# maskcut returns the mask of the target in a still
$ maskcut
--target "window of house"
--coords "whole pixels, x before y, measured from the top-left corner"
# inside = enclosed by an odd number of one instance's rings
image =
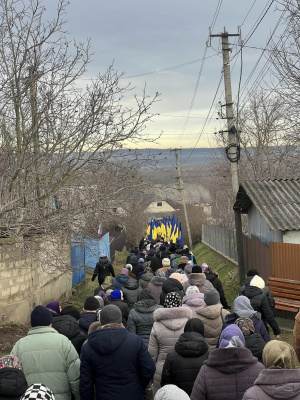
[[[157,207],[161,207],[162,206],[162,202],[157,202]]]

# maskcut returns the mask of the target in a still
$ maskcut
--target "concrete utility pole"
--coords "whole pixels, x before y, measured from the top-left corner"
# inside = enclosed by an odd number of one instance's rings
[[[170,150],[175,152],[176,163],[178,174],[179,187],[181,199],[183,206],[185,217],[186,224],[187,228],[189,245],[189,249],[191,250],[192,246],[192,241],[189,223],[188,218],[184,193],[183,182],[179,161],[177,150],[178,149]]]
[[[224,27],[224,33],[217,35],[210,35],[210,37],[222,37],[223,67],[225,91],[227,128],[228,136],[227,156],[231,164],[231,174],[233,193],[235,198],[239,189],[238,168],[239,151],[237,139],[238,127],[234,127],[233,101],[232,100],[231,81],[230,62],[229,54],[230,50],[229,45],[229,37],[233,37],[240,36],[240,34],[228,34]],[[238,267],[239,279],[242,284],[244,282],[245,272],[243,249],[241,215],[238,211],[234,211],[235,215],[235,222],[236,236],[238,259]]]

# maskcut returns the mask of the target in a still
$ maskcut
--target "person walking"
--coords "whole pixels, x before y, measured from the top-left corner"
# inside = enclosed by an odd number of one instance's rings
[[[27,336],[18,340],[12,349],[11,353],[18,357],[22,364],[24,372],[28,385],[30,385],[41,382],[53,391],[56,400],[70,400],[72,394],[76,400],[80,400],[79,393],[79,375],[80,361],[77,352],[69,339],[52,328],[52,313],[45,307],[39,305],[34,308],[31,314],[31,327]]]
[[[28,387],[27,383],[20,360],[12,354],[4,356],[0,358],[0,399],[5,400],[20,400],[20,398],[24,393]]]
[[[94,281],[97,276],[98,278],[99,286],[101,286],[104,281],[106,277],[112,275],[112,277],[115,277],[115,273],[113,267],[111,263],[108,259],[106,255],[102,254],[99,259],[95,267],[95,269],[92,277],[92,281]]]

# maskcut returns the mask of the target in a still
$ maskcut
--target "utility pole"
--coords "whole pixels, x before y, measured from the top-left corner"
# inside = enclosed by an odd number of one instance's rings
[[[238,128],[234,126],[234,118],[231,85],[230,59],[229,54],[230,50],[229,45],[229,37],[239,37],[241,34],[228,34],[224,27],[224,32],[217,35],[210,35],[210,37],[222,37],[223,68],[225,91],[225,100],[228,138],[227,157],[229,159],[231,166],[231,174],[233,193],[235,198],[239,188],[238,170],[239,148],[237,140]],[[243,283],[245,275],[244,257],[243,252],[242,230],[241,213],[235,210],[235,224],[238,260],[238,271],[240,283]]]
[[[193,248],[192,247],[192,241],[189,223],[188,218],[184,193],[183,182],[179,161],[177,150],[178,149],[170,150],[175,152],[176,163],[178,175],[179,187],[181,199],[183,206],[186,224],[187,228],[189,245],[189,249]]]

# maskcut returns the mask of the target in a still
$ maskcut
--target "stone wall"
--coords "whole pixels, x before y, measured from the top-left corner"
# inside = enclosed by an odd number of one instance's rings
[[[45,237],[29,244],[0,244],[0,325],[7,324],[13,322],[23,324],[28,324],[30,320],[30,314],[32,310],[36,305],[40,304],[44,305],[51,301],[57,301],[70,296],[72,291],[72,276],[70,256],[70,241],[66,238],[45,238]]]

